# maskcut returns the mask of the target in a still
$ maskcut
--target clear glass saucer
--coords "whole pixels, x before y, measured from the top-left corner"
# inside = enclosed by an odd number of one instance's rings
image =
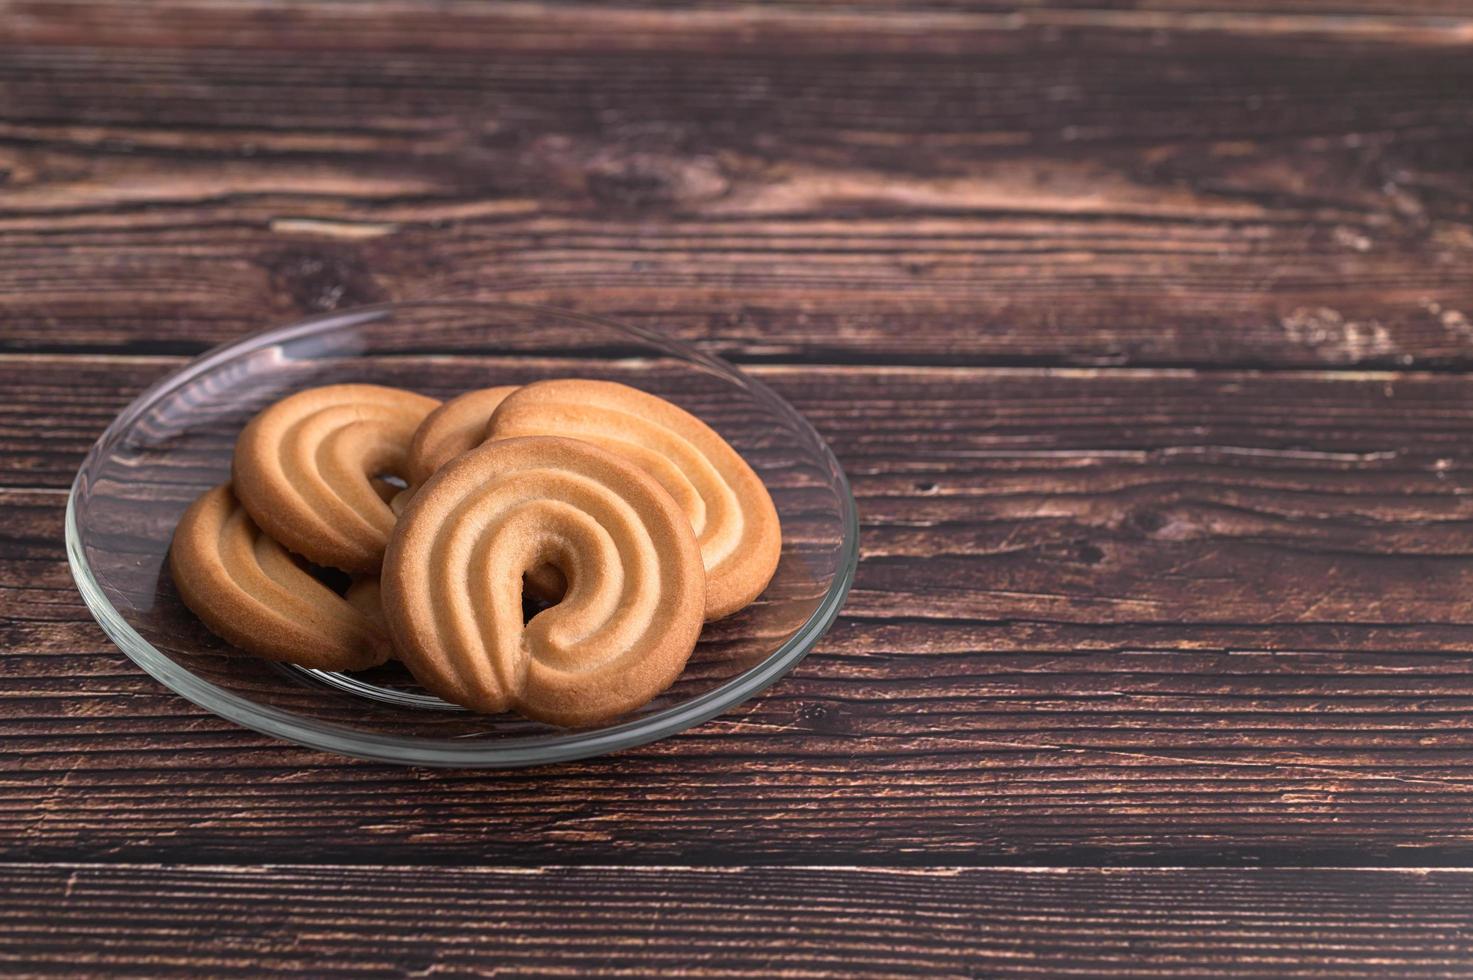
[[[211,351],[144,392],[108,427],[82,463],[68,500],[66,533],[70,566],[87,605],[108,635],[146,672],[188,700],[239,724],[311,747],[366,758],[413,765],[494,768],[532,765],[595,755],[655,740],[698,724],[761,692],[800,661],[834,620],[852,581],[857,561],[858,526],[854,500],[839,464],[812,426],[776,394],[727,363],[656,333],[568,312],[505,304],[408,302],[346,311],[267,331]],[[301,388],[340,382],[368,382],[407,388],[442,399],[475,388],[555,377],[601,378],[625,382],[678,403],[713,426],[753,465],[772,493],[785,532],[781,563],[771,585],[751,608],[707,626],[683,675],[664,695],[613,725],[585,730],[558,729],[510,715],[476,715],[424,693],[397,663],[350,675],[266,662],[235,649],[208,632],[178,601],[165,561],[173,528],[185,507],[204,489],[228,479],[233,441],[248,419],[267,404]]]

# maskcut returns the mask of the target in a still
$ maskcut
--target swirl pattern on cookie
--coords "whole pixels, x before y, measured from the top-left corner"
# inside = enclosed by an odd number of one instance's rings
[[[328,670],[357,670],[383,663],[392,653],[381,619],[376,622],[377,583],[370,579],[354,583],[347,598],[339,596],[304,569],[295,558],[258,528],[225,484],[206,492],[189,507],[176,529],[169,556],[171,574],[183,602],[213,632],[237,647],[265,658]]]
[[[408,450],[405,478],[412,488],[421,485],[450,460],[479,445],[484,440],[487,424],[498,405],[518,387],[510,384],[472,391],[446,401],[427,416],[414,434]]]
[[[501,402],[519,386],[509,385],[471,391],[445,402],[426,417],[414,435],[409,448],[406,466],[409,486],[391,500],[391,508],[396,515],[401,514],[416,490],[447,462],[483,443],[490,418]],[[558,601],[567,587],[561,574],[551,565],[529,571],[527,584],[532,594],[546,601]]]
[[[566,438],[514,438],[490,443],[451,461],[415,494],[393,534],[383,567],[384,612],[401,659],[423,686],[445,699],[488,714],[512,708],[533,719],[570,726],[600,723],[645,704],[679,676],[700,633],[704,604],[704,571],[691,525],[669,496],[641,470],[597,447]],[[546,563],[559,568],[569,585],[563,600],[523,623],[522,575]]]
[[[237,441],[233,464],[234,493],[259,526],[280,543],[316,563],[359,574],[375,572],[396,519],[374,479],[387,474],[403,477],[408,447],[418,425],[440,403],[412,392],[373,385],[346,384],[304,390],[277,402],[253,418]]]
[[[744,608],[764,590],[779,564],[782,533],[776,509],[759,476],[721,436],[690,413],[656,396],[614,382],[570,379],[539,382],[520,388],[500,402],[486,430],[491,439],[541,435],[558,435],[591,442],[639,466],[663,486],[686,514],[697,537],[707,574],[706,620],[715,620]]]

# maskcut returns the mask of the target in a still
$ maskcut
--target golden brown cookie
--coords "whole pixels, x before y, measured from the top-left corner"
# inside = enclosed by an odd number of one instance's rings
[[[448,461],[479,445],[484,440],[487,424],[492,414],[506,396],[516,390],[517,385],[494,387],[468,392],[445,402],[427,416],[414,434],[408,451],[405,478],[412,488],[421,485]]]
[[[575,440],[545,437],[510,439],[487,444],[450,462],[414,495],[394,532],[385,559],[382,582],[385,615],[400,657],[421,684],[442,698],[488,714],[512,708],[533,719],[569,726],[600,723],[640,707],[666,688],[681,672],[701,630],[705,596],[702,560],[689,521],[660,486],[633,465],[595,446]],[[568,591],[563,600],[524,623],[521,598],[524,573],[545,564],[557,566],[568,580]]]
[[[357,670],[383,663],[392,653],[383,625],[366,612],[376,600],[376,583],[372,580],[355,583],[345,600],[300,567],[297,560],[256,526],[226,484],[207,491],[189,507],[177,527],[170,551],[170,571],[182,600],[212,632],[240,648],[263,657],[326,670]]]
[[[402,513],[414,491],[450,460],[479,445],[484,441],[488,423],[497,406],[519,386],[509,385],[471,391],[449,400],[428,415],[415,433],[408,452],[407,468],[409,487],[391,500],[391,508],[396,515]],[[532,594],[540,599],[556,602],[565,593],[566,585],[560,573],[550,565],[529,572],[527,584]]]
[[[316,563],[359,574],[376,572],[396,519],[374,479],[389,474],[403,479],[408,446],[418,426],[439,402],[411,392],[373,385],[343,384],[304,390],[277,402],[254,417],[237,440],[233,464],[233,490],[256,523],[279,543]]]
[[[486,433],[494,439],[541,435],[558,435],[591,442],[639,466],[664,487],[687,515],[696,534],[707,573],[706,619],[715,620],[744,608],[764,590],[776,570],[781,550],[781,529],[776,509],[761,479],[724,439],[696,417],[661,398],[615,382],[570,379],[531,383],[506,397],[493,414]]]
[[[388,635],[387,627],[383,612],[381,585],[379,577],[375,575],[354,579],[342,597],[369,620],[373,627],[387,639]],[[389,659],[395,656],[390,648]]]

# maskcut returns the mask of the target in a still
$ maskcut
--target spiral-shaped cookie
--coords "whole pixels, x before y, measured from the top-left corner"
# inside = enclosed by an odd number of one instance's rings
[[[766,588],[780,560],[781,532],[777,511],[760,477],[720,435],[690,413],[656,396],[614,382],[570,379],[539,382],[522,387],[502,400],[487,426],[487,437],[494,439],[541,435],[558,435],[591,442],[637,465],[659,482],[685,512],[697,537],[707,575],[706,620],[718,619],[744,608]]]
[[[228,484],[207,491],[190,506],[179,523],[170,550],[170,571],[182,600],[211,631],[236,646],[263,657],[328,670],[358,670],[385,662],[392,649],[376,610],[378,584],[371,579],[354,584],[346,598],[337,595],[302,568],[292,556],[258,528],[233,495]]]
[[[378,568],[396,517],[373,482],[384,474],[404,478],[408,445],[420,423],[440,403],[412,392],[373,385],[346,384],[306,389],[272,405],[253,418],[238,439],[232,465],[235,494],[258,525],[281,544],[317,563],[355,573],[371,573]]]
[[[448,700],[488,714],[512,708],[533,719],[569,726],[599,723],[642,706],[669,685],[681,672],[701,630],[704,603],[704,572],[691,525],[666,492],[639,469],[594,445],[563,438],[519,438],[489,443],[450,462],[413,496],[392,537],[383,567],[383,610],[400,658],[426,688]],[[559,568],[569,585],[563,600],[523,623],[522,575],[546,563]]]

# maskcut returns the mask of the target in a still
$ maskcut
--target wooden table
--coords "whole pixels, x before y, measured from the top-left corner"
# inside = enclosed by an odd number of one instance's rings
[[[779,974],[1442,976],[1473,971],[1473,9],[1465,0],[1163,0],[1026,5],[870,0],[740,4],[173,1],[0,4],[0,714],[0,973],[448,975],[475,969]],[[347,760],[276,742],[203,713],[141,674],[94,626],[70,580],[61,536],[64,495],[87,446],[141,388],[213,344],[312,313],[370,301],[447,296],[515,299],[597,312],[699,341],[778,389],[812,420],[843,460],[861,505],[864,557],[844,617],[801,667],[761,698],[674,739],[586,762],[508,773],[417,771]]]

